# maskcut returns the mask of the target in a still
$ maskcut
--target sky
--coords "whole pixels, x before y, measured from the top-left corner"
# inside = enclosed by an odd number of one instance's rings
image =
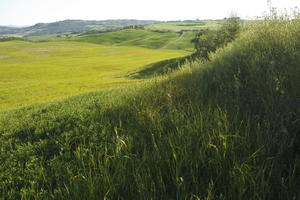
[[[97,20],[114,19],[136,19],[159,20],[165,21],[172,20],[203,19],[221,19],[229,16],[232,12],[243,18],[253,18],[257,16],[262,16],[263,12],[268,10],[267,0],[0,0],[0,25],[13,25],[22,26],[31,25],[42,22],[45,23],[69,19]],[[272,0],[272,5],[280,9],[285,8],[289,9],[296,6],[300,9],[300,0]]]

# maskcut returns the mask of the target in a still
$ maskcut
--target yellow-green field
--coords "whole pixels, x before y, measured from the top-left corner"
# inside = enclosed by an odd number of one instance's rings
[[[223,22],[222,20],[207,20],[203,21],[194,21],[190,22],[178,21],[168,22],[153,24],[146,26],[146,30],[159,31],[169,31],[178,32],[183,30],[188,31],[193,31],[207,29],[216,29],[219,27],[220,27]]]
[[[0,43],[0,109],[14,108],[40,102],[45,102],[55,100],[77,94],[107,88],[116,87],[136,81],[125,78],[128,72],[136,71],[143,66],[158,61],[187,55],[189,52],[178,50],[167,50],[165,49],[155,50],[138,47],[128,47],[124,46],[120,47],[106,46],[93,44],[74,42],[58,42],[36,43],[17,41]]]

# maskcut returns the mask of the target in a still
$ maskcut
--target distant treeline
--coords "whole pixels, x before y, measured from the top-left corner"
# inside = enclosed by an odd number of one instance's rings
[[[80,34],[80,36],[93,34],[102,33],[116,32],[121,30],[128,29],[137,29],[144,30],[144,25],[127,25],[129,26],[125,26],[120,28],[109,28],[101,30],[96,30],[88,31],[84,33]]]
[[[2,37],[4,38],[0,38],[0,42],[10,41],[21,40],[19,41],[23,41],[26,39],[19,37]]]

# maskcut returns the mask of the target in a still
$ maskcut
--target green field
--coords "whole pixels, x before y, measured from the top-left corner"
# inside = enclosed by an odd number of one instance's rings
[[[208,20],[200,21],[194,20],[189,22],[181,21],[174,21],[159,23],[153,24],[146,26],[147,31],[148,30],[157,31],[167,31],[178,32],[183,30],[190,31],[194,31],[206,29],[216,29],[222,25],[223,21],[224,20]]]
[[[92,34],[81,36],[71,38],[70,40],[91,43],[107,45],[122,46],[137,46],[154,49],[160,49],[158,48],[167,49],[179,49],[193,51],[193,45],[191,41],[195,36],[196,32],[189,31],[185,31],[181,33],[169,32],[158,32],[146,30],[134,29],[126,29],[124,30],[120,30],[112,32]]]
[[[124,77],[130,72],[135,71],[148,64],[162,60],[187,55],[187,52],[178,50],[155,50],[138,47],[117,47],[75,42],[58,42],[36,43],[18,41],[0,42],[0,109],[14,108],[39,102],[45,102],[59,99],[80,93],[108,88],[117,87],[135,81]]]
[[[113,32],[93,34],[79,37],[73,38],[73,40],[78,41],[92,43],[108,45],[129,46],[138,46],[148,48],[156,49],[161,48],[180,37],[180,34],[173,32],[160,33],[143,30],[135,29],[124,29],[126,30],[121,30]]]
[[[163,76],[118,88],[87,93],[58,101],[29,106],[18,109],[0,111],[0,199],[7,200],[71,200],[166,200],[300,200],[300,194],[300,66],[300,12],[297,19],[272,18],[243,31],[233,42],[209,55],[210,60],[184,64],[181,69]],[[53,89],[62,88],[67,91],[79,92],[77,86],[95,89],[102,87],[104,80],[108,80],[109,85],[128,81],[121,77],[129,71],[137,69],[141,65],[151,61],[180,56],[186,52],[170,50],[154,50],[137,47],[118,46],[116,47],[78,42],[31,43],[18,41],[1,43],[1,88],[0,95],[5,94],[5,88],[11,88],[6,96],[0,96],[10,102],[16,103],[26,96],[36,97],[38,93],[31,95],[37,88],[42,95],[50,94],[42,83],[53,84]],[[22,92],[23,96],[17,96],[16,91]]]
[[[69,39],[69,38],[77,36],[79,34],[62,33],[64,34],[55,34],[43,35],[35,36],[23,37],[26,39],[30,41],[37,42],[55,41],[59,41]]]
[[[194,50],[193,43],[192,45],[191,41],[195,36],[197,32],[187,31],[183,31],[178,38],[170,42],[161,48],[168,49],[183,49],[192,51]]]

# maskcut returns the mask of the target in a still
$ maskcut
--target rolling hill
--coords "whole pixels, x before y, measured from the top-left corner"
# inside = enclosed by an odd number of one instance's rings
[[[185,65],[179,71],[138,84],[116,89],[84,94],[60,101],[0,112],[0,194],[3,199],[132,199],[167,199],[208,200],[217,199],[280,200],[299,199],[300,173],[300,78],[300,40],[299,36],[300,18],[294,20],[277,18],[253,26],[241,34],[239,38],[227,46],[210,55],[210,61]],[[59,50],[59,42],[55,54],[68,57],[68,51]],[[25,46],[19,54],[20,59],[31,50],[22,42]],[[93,46],[92,54],[100,50],[98,45],[88,44]],[[114,51],[107,49],[104,54],[114,54]],[[136,58],[128,56],[124,63]],[[84,45],[80,41],[71,45]],[[23,71],[31,69],[29,64]],[[45,56],[50,52],[44,52]]]
[[[147,48],[156,49],[160,48],[167,49],[179,49],[184,50],[193,51],[193,45],[191,41],[195,36],[196,32],[191,31],[173,32],[160,32],[148,30],[138,29],[116,29],[111,31],[97,32],[99,33],[92,32],[81,34],[69,34],[65,33],[61,34],[55,34],[36,36],[25,37],[24,39],[31,41],[38,42],[61,41],[74,41],[105,45],[122,46],[137,46]]]
[[[19,28],[5,27],[0,27],[0,35],[9,35],[30,36],[34,36],[54,34],[65,33],[80,33],[95,30],[111,29],[116,28],[121,28],[126,26],[135,25],[146,25],[150,24],[157,23],[157,21],[151,20],[135,20],[126,19],[122,20],[107,20],[99,21],[77,20],[67,20],[50,23],[39,23],[32,26]]]
[[[161,32],[130,28],[125,29],[123,28],[111,31],[98,33],[90,32],[82,34],[69,38],[56,35],[45,35],[22,38],[13,37],[0,39],[0,51],[1,55],[0,70],[5,73],[0,73],[0,89],[1,93],[0,104],[1,109],[14,108],[35,103],[50,101],[77,94],[90,91],[121,86],[132,82],[141,81],[132,79],[134,77],[148,77],[153,76],[152,70],[149,75],[149,67],[155,66],[155,69],[163,63],[176,61],[171,59],[186,56],[191,53],[193,45],[189,42],[194,36],[195,32]],[[147,67],[147,73],[137,73]],[[111,56],[107,57],[103,55],[106,52],[111,52]],[[43,42],[29,42],[32,41],[45,41]]]
[[[148,48],[156,49],[160,48],[169,49],[173,49],[192,50],[193,46],[190,41],[194,38],[195,34],[194,32],[183,32],[179,33],[173,32],[158,32],[146,30],[136,29],[125,29],[111,32],[85,35],[72,38],[69,40],[100,44],[108,45],[125,46],[138,46]]]
[[[37,43],[22,41],[0,42],[0,109],[14,108],[26,105],[58,99],[85,92],[122,86],[136,81],[127,77],[128,73],[141,69],[146,65],[167,59],[184,56],[189,52],[178,50],[169,50],[163,49],[157,50],[131,46],[118,47],[68,41]]]
[[[224,21],[225,20],[189,20],[185,21],[173,21],[157,23],[148,25],[145,27],[147,30],[158,31],[170,31],[174,32],[187,31],[197,31],[205,29],[216,29],[220,27]]]

